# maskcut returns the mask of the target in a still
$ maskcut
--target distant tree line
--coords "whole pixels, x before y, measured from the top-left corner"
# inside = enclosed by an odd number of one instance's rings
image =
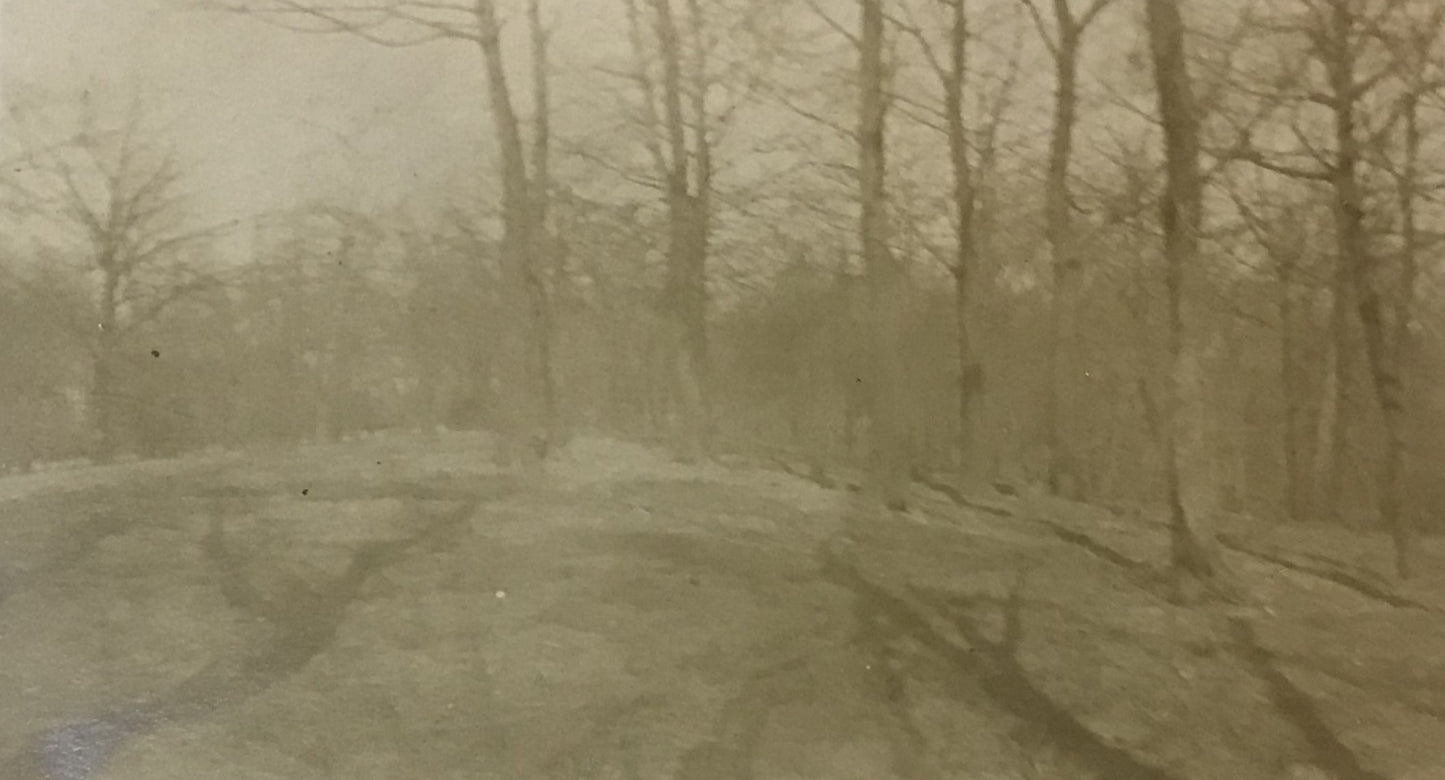
[[[1391,528],[1407,575],[1416,531],[1439,527],[1445,493],[1430,467],[1445,457],[1445,306],[1439,287],[1445,92],[1441,7],[1430,0],[1307,0],[1207,3],[1178,0],[617,0],[616,20],[627,54],[600,56],[585,76],[556,71],[548,46],[568,7],[544,2],[376,3],[364,10],[293,0],[214,3],[216,8],[309,33],[348,35],[399,47],[447,41],[476,49],[501,194],[453,196],[450,209],[370,209],[330,202],[215,226],[193,218],[184,195],[192,174],[138,109],[114,112],[8,106],[8,136],[0,320],[7,369],[0,381],[5,462],[336,437],[379,428],[488,428],[501,434],[500,460],[537,468],[574,431],[662,438],[687,460],[728,449],[792,448],[822,473],[842,463],[864,468],[880,505],[901,507],[907,481],[923,472],[975,482],[1031,483],[1070,499],[1164,504],[1175,524],[1175,568],[1206,580],[1214,577],[1208,519],[1221,512]],[[555,97],[570,77],[608,85],[598,134],[558,123]]]

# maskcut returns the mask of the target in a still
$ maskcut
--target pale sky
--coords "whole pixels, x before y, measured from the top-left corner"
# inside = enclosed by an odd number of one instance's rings
[[[427,183],[456,182],[490,159],[476,152],[491,142],[479,54],[474,46],[459,42],[441,42],[408,49],[388,49],[341,36],[298,35],[246,19],[180,10],[185,0],[4,0],[0,23],[4,84],[41,85],[72,96],[97,80],[142,83],[153,103],[177,117],[176,135],[187,155],[201,162],[195,187],[197,197],[239,215],[283,207],[310,195],[353,197],[402,193]],[[586,69],[577,53],[617,42],[617,36],[598,36],[599,24],[617,5],[609,0],[567,0],[565,25],[559,25],[554,48],[559,71]],[[510,60],[524,66],[525,48],[513,42]],[[521,71],[513,81],[519,103],[527,94]]]
[[[427,193],[432,200],[475,189],[494,159],[480,54],[472,43],[445,42],[404,49],[385,48],[344,36],[301,35],[250,19],[184,10],[188,0],[0,0],[0,71],[6,84],[42,85],[70,96],[95,83],[139,83],[163,113],[176,115],[175,139],[198,166],[191,189],[198,209],[216,218],[244,218],[319,197],[368,208],[411,193]],[[621,0],[550,0],[546,13],[557,21],[553,50],[557,135],[575,138],[602,127],[611,98],[598,87],[617,83],[594,69],[599,60],[626,54]],[[1020,101],[1018,118],[1040,135],[1047,126],[1047,65],[1040,50],[1025,63],[1025,89],[1034,95]],[[517,18],[507,43],[515,97],[524,112],[527,95],[525,27]],[[837,0],[838,21],[848,23],[851,0]],[[781,127],[808,127],[806,120],[783,115]],[[1020,42],[1034,50],[1038,46],[1031,32]],[[1129,28],[1127,13],[1112,23]],[[759,156],[743,162],[771,165]],[[1089,144],[1081,143],[1080,158],[1088,156]]]

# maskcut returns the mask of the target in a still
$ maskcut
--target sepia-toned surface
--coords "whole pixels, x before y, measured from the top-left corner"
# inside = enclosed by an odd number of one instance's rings
[[[1277,778],[1295,764],[1328,767],[1335,777],[1436,777],[1441,769],[1445,631],[1439,591],[1422,587],[1398,608],[1366,585],[1350,588],[1319,574],[1349,568],[1298,551],[1268,563],[1269,540],[1241,537],[1229,559],[1260,600],[1251,608],[1189,609],[1164,602],[1146,564],[1164,550],[1162,527],[1057,502],[1000,498],[979,509],[921,487],[912,512],[885,521],[859,510],[855,495],[751,464],[683,468],[637,445],[579,440],[557,459],[555,476],[528,484],[483,468],[485,440],[459,435],[369,441],[132,471],[122,483],[82,487],[87,471],[5,481],[5,599],[0,609],[4,709],[0,729],[6,778],[356,777],[360,778],[675,777]]]
[[[1445,4],[1424,0],[0,0],[0,780],[191,778],[1324,778],[1364,780],[1445,778],[1445,208]]]

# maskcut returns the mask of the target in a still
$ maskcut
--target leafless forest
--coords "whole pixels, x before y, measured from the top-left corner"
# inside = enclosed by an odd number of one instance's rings
[[[678,759],[612,747],[606,774],[596,745],[556,758],[518,752],[548,738],[516,730],[494,775],[437,757],[367,773],[344,764],[345,747],[268,775],[238,755],[167,774],[133,754],[114,777],[1445,777],[1445,756],[1403,750],[1437,743],[1445,707],[1439,612],[1445,608],[1445,467],[1445,5],[1431,0],[641,0],[5,0],[0,161],[0,492],[14,509],[0,554],[0,624],[29,604],[78,604],[83,558],[183,545],[230,608],[275,627],[259,671],[207,677],[221,701],[251,701],[248,684],[282,691],[330,657],[384,569],[399,567],[500,490],[539,514],[578,473],[647,451],[656,494],[613,509],[625,524],[671,512],[733,528],[748,501],[705,474],[761,468],[836,499],[835,509],[788,510],[800,526],[816,515],[852,530],[765,532],[758,582],[793,582],[779,550],[804,549],[810,574],[894,622],[871,635],[879,667],[916,652],[979,684],[1063,763],[1024,769],[953,763],[939,744],[967,751],[908,694],[888,695],[886,772],[786,763],[730,725]],[[1067,622],[1019,595],[1028,576],[1045,592],[1082,594],[1104,581],[1082,559],[1107,567],[1133,596],[1097,596],[1110,621],[1151,597],[1182,626],[1212,625],[1210,661],[1270,690],[1278,715],[1256,715],[1253,748],[1165,747],[1079,713],[1115,695],[1141,712],[1168,710],[1101,682],[1072,706],[1040,680],[1074,678],[1086,661],[1031,662],[1019,639]],[[421,531],[384,543],[360,531],[343,559],[309,569],[257,563],[295,544],[246,536],[266,490],[298,502],[322,496],[366,528],[365,501],[402,500]],[[30,721],[0,721],[0,756],[17,778],[99,777],[111,746],[73,772],[45,757],[62,725],[124,699],[152,701],[115,743],[177,719],[190,699],[157,681],[117,693],[99,683]],[[1334,647],[1357,662],[1356,694],[1314,690],[1279,669],[1295,644],[1302,657]],[[1272,640],[1258,615],[1303,614],[1260,568],[1341,591],[1328,609]],[[992,567],[1024,578],[958,606],[919,584]],[[1408,699],[1426,727],[1386,718],[1353,736],[1323,702],[1349,706]],[[1003,634],[959,616],[959,639],[927,628],[944,605],[1005,611]],[[139,536],[146,519],[97,525],[96,515],[177,516],[210,506],[168,542]],[[958,513],[971,545],[918,534],[936,513]],[[1333,610],[1348,596],[1390,615],[1369,631]],[[982,528],[983,519],[1048,538],[1079,561]],[[614,512],[607,497],[568,493],[576,515]],[[682,556],[710,572],[724,553],[701,547]],[[1214,731],[1179,719],[1160,728],[1175,736]],[[503,585],[487,583],[469,597],[500,604]],[[809,636],[803,609],[774,617]],[[1136,648],[1164,639],[1131,623]],[[841,533],[853,540],[848,555],[823,544]],[[467,464],[438,486],[444,458]],[[559,722],[626,720],[590,711]],[[153,495],[119,485],[158,479]],[[329,626],[312,647],[306,623]]]

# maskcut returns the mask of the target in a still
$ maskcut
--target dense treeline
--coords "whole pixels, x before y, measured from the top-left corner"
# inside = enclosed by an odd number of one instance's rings
[[[416,8],[352,18],[342,6],[295,4],[318,30],[404,43],[416,27],[481,48],[498,139],[499,180],[472,192],[436,192],[383,209],[333,200],[215,225],[188,210],[184,194],[206,165],[182,163],[137,102],[72,111],[53,98],[8,107],[7,228],[0,280],[0,459],[13,469],[48,460],[343,437],[379,429],[488,428],[528,438],[540,456],[578,430],[670,439],[687,458],[725,449],[792,448],[816,464],[878,465],[880,428],[897,429],[903,468],[1042,487],[1088,501],[1158,503],[1177,454],[1193,509],[1374,527],[1384,513],[1433,528],[1445,512],[1445,493],[1434,473],[1445,448],[1445,316],[1439,265],[1442,99],[1441,11],[1427,0],[1301,0],[1285,3],[915,1],[764,3],[741,0],[630,0],[614,7],[624,50],[599,53],[587,74],[557,73],[547,62],[548,25],[567,25],[567,8],[516,2],[527,37],[508,38],[484,1],[422,23]],[[568,79],[601,79],[616,97],[601,134],[570,127],[548,113]],[[1192,147],[1199,159],[1197,228],[1180,221],[1174,157]],[[1164,6],[1182,14],[1181,58],[1171,59]],[[270,22],[269,5],[224,7]],[[1155,100],[1189,89],[1189,106]]]

